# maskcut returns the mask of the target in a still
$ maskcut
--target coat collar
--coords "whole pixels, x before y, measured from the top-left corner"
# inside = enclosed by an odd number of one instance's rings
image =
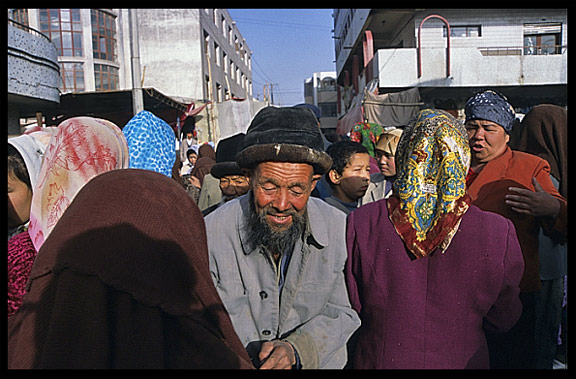
[[[504,177],[509,166],[509,162],[513,157],[512,149],[508,146],[503,154],[488,162],[483,168],[468,188],[468,193],[472,198],[473,202],[477,204],[483,201],[485,197],[489,195],[491,192],[484,187],[488,185],[493,185]],[[484,194],[481,198],[479,193],[482,188]]]

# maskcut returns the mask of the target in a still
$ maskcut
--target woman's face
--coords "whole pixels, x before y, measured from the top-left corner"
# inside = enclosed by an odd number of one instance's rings
[[[385,177],[392,177],[396,175],[395,159],[394,155],[388,153],[378,149],[375,150],[375,155],[379,165],[380,171]]]
[[[8,227],[12,228],[25,223],[30,219],[30,210],[32,198],[32,191],[25,183],[20,180],[12,173],[8,173]]]
[[[485,120],[470,120],[465,124],[469,140],[469,144],[471,152],[473,164],[478,163],[486,163],[500,156],[506,151],[510,137],[506,132],[502,126],[493,122]]]

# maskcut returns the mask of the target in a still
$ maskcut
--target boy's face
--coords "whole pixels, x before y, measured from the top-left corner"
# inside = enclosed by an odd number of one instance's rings
[[[330,175],[331,181],[337,185],[334,192],[336,197],[345,202],[354,202],[363,197],[367,190],[370,182],[370,165],[369,154],[363,153],[355,153],[350,158],[349,162],[345,167],[341,175],[337,174],[335,170],[331,170]]]

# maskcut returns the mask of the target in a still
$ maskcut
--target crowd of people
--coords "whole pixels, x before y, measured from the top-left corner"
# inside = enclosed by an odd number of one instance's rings
[[[472,96],[465,105],[465,121],[441,109],[422,109],[408,125],[396,128],[360,122],[348,138],[329,142],[321,132],[318,110],[309,106],[265,107],[254,116],[246,132],[198,146],[191,133],[182,140],[179,153],[174,150],[175,133],[165,121],[148,111],[140,112],[121,128],[109,121],[91,117],[76,117],[8,139],[8,369],[40,368],[397,369],[551,369],[566,342],[567,214],[567,110],[549,103],[533,107],[520,123],[505,96],[487,89]]]

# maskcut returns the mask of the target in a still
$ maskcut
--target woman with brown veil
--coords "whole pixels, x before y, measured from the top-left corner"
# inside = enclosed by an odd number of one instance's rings
[[[194,167],[190,175],[198,179],[201,187],[203,183],[204,177],[207,174],[209,174],[212,167],[216,162],[216,154],[214,148],[210,145],[206,143],[199,147],[198,152],[198,158]]]
[[[560,350],[558,343],[558,336],[561,325],[565,334],[566,325],[563,321],[562,313],[566,311],[564,302],[566,297],[567,253],[567,242],[547,235],[540,227],[538,238],[539,271],[542,288],[537,292],[536,303],[536,325],[535,329],[536,369],[552,369],[557,354]],[[533,107],[521,121],[518,139],[511,148],[535,155],[546,160],[550,166],[550,179],[563,197],[567,200],[567,177],[568,143],[567,129],[568,125],[567,110],[562,107],[551,104],[541,104]]]
[[[179,184],[162,174],[143,169],[124,169],[110,171],[94,178],[83,187],[61,217],[44,243],[33,266],[26,294],[19,312],[8,320],[8,368],[69,368],[88,369],[121,368],[157,369],[166,368],[252,368],[248,355],[238,338],[209,274],[205,224],[200,211]]]

